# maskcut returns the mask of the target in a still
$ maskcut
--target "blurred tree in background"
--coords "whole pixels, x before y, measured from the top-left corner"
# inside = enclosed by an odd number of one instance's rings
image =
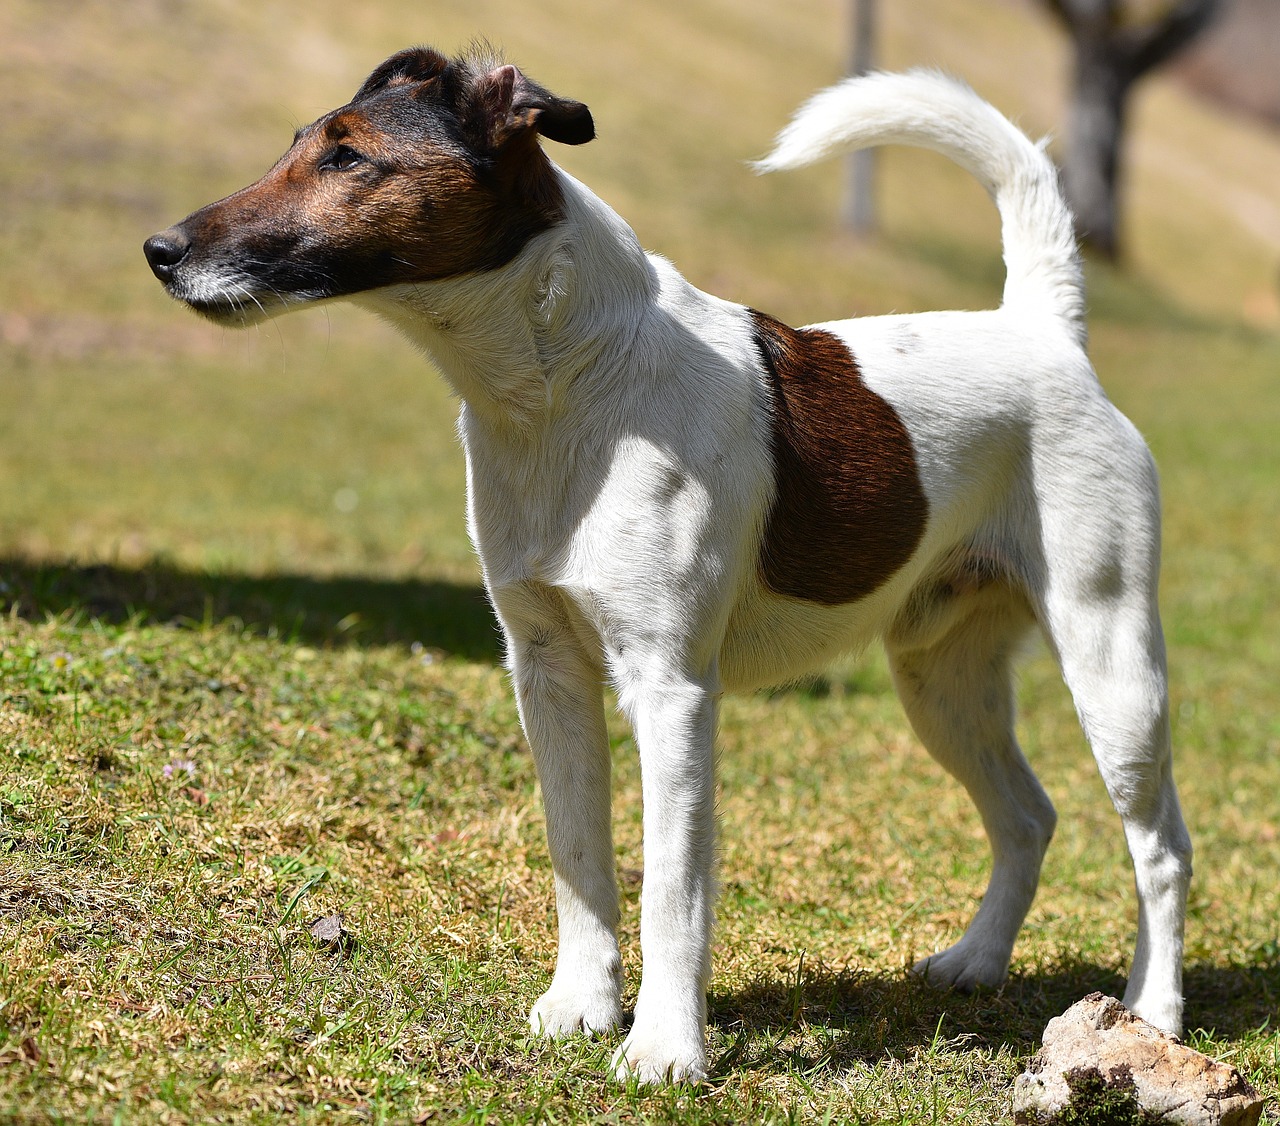
[[[1121,248],[1117,197],[1129,94],[1136,81],[1186,47],[1209,23],[1222,5],[1221,0],[1042,0],[1065,26],[1073,42],[1074,60],[1063,167],[1065,192],[1076,218],[1078,233],[1087,246],[1109,259],[1119,258]]]
[[[862,149],[849,154],[846,159],[845,189],[841,207],[841,221],[846,228],[860,234],[866,234],[876,229],[878,222],[875,192],[875,149]],[[875,36],[877,23],[876,0],[852,0],[850,15],[851,39],[849,57],[849,76],[859,76],[870,73],[876,66]]]

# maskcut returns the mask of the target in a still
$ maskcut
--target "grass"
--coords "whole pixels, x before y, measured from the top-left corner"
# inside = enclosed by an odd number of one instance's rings
[[[548,981],[556,935],[536,784],[462,527],[462,473],[447,395],[419,359],[378,325],[341,306],[238,336],[214,331],[168,304],[141,262],[140,240],[198,203],[249,180],[283,147],[293,126],[346,98],[375,61],[406,42],[493,34],[550,87],[592,103],[601,141],[560,155],[702,285],[800,322],[857,310],[992,304],[1002,284],[994,216],[974,185],[927,156],[887,154],[884,236],[861,246],[831,235],[832,174],[752,179],[741,167],[803,95],[838,71],[840,6],[743,3],[544,5],[536,17],[504,0],[478,0],[464,13],[387,3],[353,12],[319,0],[302,14],[237,1],[194,9],[89,0],[72,8],[15,0],[0,13],[0,86],[9,107],[0,293],[0,1121],[243,1122],[992,1122],[1008,1119],[1011,1087],[1049,1019],[1091,989],[1121,990],[1137,918],[1123,841],[1054,668],[1033,652],[1020,686],[1024,742],[1062,817],[1007,987],[972,998],[933,993],[905,975],[912,960],[955,939],[981,896],[988,864],[977,816],[911,737],[878,659],[838,667],[806,690],[726,701],[720,725],[721,898],[710,1006],[713,1077],[705,1088],[644,1092],[604,1078],[615,1038],[548,1044],[528,1037],[523,1015]],[[1091,269],[1093,355],[1114,398],[1144,429],[1162,466],[1166,505],[1165,609],[1181,791],[1198,850],[1186,958],[1188,1038],[1280,1097],[1280,823],[1276,795],[1280,540],[1280,349],[1262,281],[1277,251],[1199,190],[1205,174],[1232,169],[1224,199],[1267,191],[1280,171],[1280,144],[1155,83],[1144,96],[1135,153],[1133,258],[1126,272]],[[938,62],[967,75],[1039,130],[1053,125],[1057,43],[1030,7],[934,0],[885,13],[886,63]],[[612,731],[628,996],[638,983],[639,777],[629,730]],[[321,947],[308,925],[339,912],[353,940]]]

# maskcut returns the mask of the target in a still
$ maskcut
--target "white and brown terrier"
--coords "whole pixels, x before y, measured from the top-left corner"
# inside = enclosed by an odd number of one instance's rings
[[[316,302],[348,297],[387,318],[429,355],[462,400],[460,426],[468,466],[468,524],[503,631],[520,714],[541,782],[560,924],[556,974],[530,1016],[543,1035],[611,1030],[624,1018],[603,684],[613,684],[640,746],[644,800],[643,978],[615,1070],[651,1083],[706,1075],[705,1023],[714,891],[714,727],[719,694],[793,680],[879,637],[914,731],[974,798],[991,842],[994,869],[982,905],[960,941],[915,967],[929,981],[964,988],[1001,983],[1034,892],[1056,813],[1016,743],[1010,662],[1028,630],[1039,626],[1056,656],[1123,826],[1135,869],[1140,921],[1126,1004],[1162,1029],[1180,1030],[1183,929],[1191,850],[1172,776],[1164,648],[1157,608],[1160,515],[1156,472],[1142,437],[1105,397],[1084,351],[1082,278],[1069,215],[1045,153],[965,86],[934,74],[877,75],[843,82],[816,96],[783,133],[761,169],[791,168],[852,148],[896,142],[934,149],[961,164],[988,188],[1000,211],[1008,276],[1000,309],[862,318],[798,329],[695,289],[666,261],[645,253],[623,218],[544,155],[539,138],[579,145],[595,135],[587,107],[555,96],[499,60],[411,48],[381,64],[347,104],[299,131],[290,149],[261,180],[146,241],[147,260],[170,294],[223,325],[242,325]]]

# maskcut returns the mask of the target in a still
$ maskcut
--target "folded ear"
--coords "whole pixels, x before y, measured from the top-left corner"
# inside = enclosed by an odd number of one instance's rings
[[[502,147],[512,139],[531,130],[551,140],[574,145],[586,143],[594,138],[594,123],[588,107],[582,103],[557,97],[522,74],[514,65],[503,65],[487,75],[483,85],[487,133],[495,148]]]
[[[400,51],[379,65],[364,82],[353,100],[358,100],[363,97],[393,85],[408,82],[424,82],[437,77],[444,71],[449,62],[448,58],[431,48],[417,47]]]

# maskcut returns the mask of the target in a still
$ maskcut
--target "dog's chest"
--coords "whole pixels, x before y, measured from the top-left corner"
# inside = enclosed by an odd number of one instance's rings
[[[468,464],[468,500],[471,531],[490,589],[530,582],[565,588],[618,589],[637,582],[641,575],[669,575],[694,568],[693,556],[705,541],[706,491],[701,480],[651,441],[634,434],[606,434],[586,423],[551,428],[527,442],[496,441],[478,427],[463,428]]]
[[[551,581],[558,571],[591,499],[573,471],[574,451],[553,442],[507,444],[499,449],[491,439],[464,424],[463,432],[468,474],[468,516],[470,531],[490,588],[532,580]]]

